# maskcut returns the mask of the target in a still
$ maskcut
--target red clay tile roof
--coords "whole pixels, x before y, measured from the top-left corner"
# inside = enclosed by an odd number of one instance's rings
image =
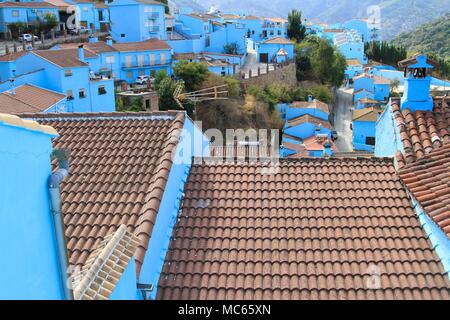
[[[150,39],[145,41],[139,42],[118,43],[114,43],[113,46],[117,51],[124,52],[140,51],[157,50],[167,50],[172,48],[164,41],[157,39]]]
[[[14,61],[23,56],[29,53],[28,51],[21,51],[19,52],[14,52],[0,56],[0,62],[7,62]]]
[[[22,115],[26,118],[32,118],[42,124],[52,125],[61,136],[54,140],[54,148],[65,148],[71,151],[71,163],[70,174],[62,185],[62,205],[70,264],[82,267],[86,262],[88,257],[98,246],[106,236],[116,231],[121,224],[127,225],[129,231],[135,234],[140,242],[135,255],[138,275],[145,255],[172,163],[172,153],[178,142],[179,130],[184,124],[184,112],[146,112],[144,113],[91,113]]]
[[[450,113],[449,98],[445,99],[441,98],[434,98],[434,111],[415,111],[414,113],[407,109],[400,110],[398,99],[392,102],[392,109],[398,126],[400,130],[400,137],[405,151],[404,158],[401,162],[408,163],[412,163],[418,159],[422,158],[425,154],[429,153],[434,149],[450,143]]]
[[[294,118],[293,118],[288,121],[288,125],[289,127],[293,127],[304,123],[311,123],[316,125],[317,126],[322,126],[326,128],[331,129],[331,126],[329,122],[316,117],[312,116],[308,114],[304,114],[304,115]]]
[[[329,114],[329,105],[316,99],[313,99],[313,101],[294,101],[290,106],[290,108],[309,108],[313,109],[316,108],[328,114]]]
[[[187,184],[181,213],[175,227],[159,283],[157,298],[162,299],[403,299],[450,299],[450,282],[438,258],[419,223],[391,160],[381,159],[306,159],[281,160],[278,166],[267,166],[261,163],[214,163],[193,165]],[[376,285],[376,281],[370,281],[378,271],[380,278],[380,289],[369,289],[371,284]]]
[[[276,37],[269,39],[263,42],[265,44],[294,44],[294,42],[288,39],[280,37]]]
[[[42,112],[66,98],[63,94],[26,84],[18,87],[15,90],[15,95],[13,95],[8,91],[0,94],[0,112],[3,113],[15,114],[35,112]]]
[[[450,237],[450,143],[440,148],[434,150],[430,153],[412,164],[407,165],[400,170],[400,175],[406,185],[413,195],[421,205],[425,211],[444,232]]]
[[[99,42],[83,43],[74,43],[60,44],[60,48],[63,49],[72,48],[78,48],[79,45],[83,44],[84,48],[84,49],[89,51],[93,54],[103,53],[110,52],[115,52],[117,51],[114,47],[110,46],[104,42],[102,41],[97,41]]]
[[[0,8],[6,7],[17,8],[57,8],[54,5],[44,1],[38,2],[18,2],[8,1],[6,2],[1,2],[0,4]]]
[[[68,48],[70,49],[48,50],[41,50],[33,51],[33,53],[42,58],[54,64],[63,68],[78,67],[89,66],[89,64],[80,60],[79,59],[78,48]],[[96,55],[88,50],[84,50],[85,58],[92,58]]]

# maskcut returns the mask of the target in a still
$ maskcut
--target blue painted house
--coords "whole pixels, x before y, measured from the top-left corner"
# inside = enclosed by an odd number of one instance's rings
[[[368,63],[368,59],[365,54],[364,49],[364,43],[361,38],[356,31],[352,30],[350,31],[346,30],[346,31],[338,33],[334,33],[334,43],[338,49],[348,61],[350,59],[355,59],[359,61],[359,63],[363,65]]]
[[[66,96],[65,110],[60,111],[73,112],[115,111],[115,107],[114,86],[113,79],[103,76],[93,76],[88,61],[98,57],[94,53],[81,47],[77,48],[72,48],[57,50],[41,50],[29,52],[12,56],[1,61],[3,71],[0,77],[4,79],[0,86],[0,91],[12,90],[11,81],[13,79],[16,87],[21,85],[28,84],[62,94]]]
[[[156,39],[150,39],[145,41],[139,42],[116,43],[111,45],[119,54],[118,65],[118,69],[116,78],[130,83],[134,82],[137,77],[143,75],[147,75],[154,76],[158,70],[165,70],[167,74],[172,75],[172,51],[170,46],[164,41]]]
[[[111,34],[114,40],[120,43],[129,42],[136,42],[143,41],[154,38],[164,40],[166,39],[165,12],[165,4],[152,0],[122,0],[109,2],[109,8],[111,24]]]
[[[282,38],[288,38],[287,35],[287,30],[288,22],[286,19],[282,18],[262,18],[263,21],[262,28],[261,38],[264,40],[281,37]]]
[[[9,170],[2,170],[0,182],[0,240],[2,244],[2,271],[0,275],[0,299],[65,299],[65,282],[63,276],[63,270],[60,265],[53,216],[51,210],[51,201],[47,182],[52,173],[51,163],[52,145],[52,138],[59,136],[53,128],[46,126],[42,126],[34,122],[22,120],[16,116],[0,114],[0,166]]]
[[[363,73],[353,78],[354,96],[354,101],[364,98],[372,99],[380,101],[385,101],[388,99],[390,92],[390,80],[385,78],[367,73]],[[363,89],[366,93],[357,96],[357,93],[361,91]],[[373,94],[367,94],[371,92]]]
[[[258,44],[257,45],[257,58],[258,62],[265,63],[282,63],[294,60],[294,44],[291,40],[279,37],[275,37],[264,41]]]
[[[0,33],[2,33],[3,37],[8,37],[10,31],[8,25],[12,23],[22,22],[31,25],[35,23],[39,20],[43,20],[46,15],[49,14],[54,15],[59,22],[59,16],[58,7],[43,1],[22,2],[12,1],[4,1],[0,3]]]
[[[76,10],[75,11],[76,23],[77,27],[84,27],[92,32],[99,31],[108,32],[110,27],[110,21],[109,10],[108,6],[105,2],[101,1],[87,1],[65,0],[66,3],[70,5],[75,6]]]
[[[329,109],[328,105],[310,96],[308,101],[297,101],[290,104],[282,104],[278,105],[278,109],[282,117],[286,121],[283,129],[282,144],[280,152],[282,157],[303,157],[308,156],[317,157],[321,157],[325,155],[331,156],[336,149],[331,139],[331,125],[329,121]]]
[[[378,119],[382,112],[382,109],[377,107],[370,107],[366,108],[360,109],[355,109],[353,113],[352,123],[353,137],[353,150],[360,150],[372,152],[374,151],[376,140],[376,134],[375,125]]]
[[[259,42],[263,40],[263,32],[262,34],[263,26],[263,19],[256,16],[243,14],[242,15],[236,14],[221,14],[222,19],[226,22],[232,22],[241,25],[246,31],[246,36],[253,41],[253,43]]]

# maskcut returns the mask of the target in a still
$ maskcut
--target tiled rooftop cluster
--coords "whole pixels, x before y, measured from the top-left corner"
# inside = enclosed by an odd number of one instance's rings
[[[115,232],[121,225],[125,225],[131,233],[137,236],[139,243],[135,256],[138,276],[142,264],[172,163],[172,153],[178,142],[179,133],[184,121],[184,113],[168,112],[153,112],[151,113],[119,113],[49,114],[23,115],[23,117],[30,117],[42,124],[49,125],[56,129],[61,136],[54,140],[54,149],[69,149],[71,153],[71,173],[62,184],[61,195],[70,264],[80,267],[84,266],[92,252],[101,244],[105,237]]]
[[[193,165],[185,191],[185,197],[160,279],[158,293],[160,299],[449,299],[450,282],[417,219],[391,159],[304,159],[281,160],[278,166],[267,166],[262,163],[214,163]]]
[[[405,165],[400,171],[400,175],[408,189],[422,206],[426,212],[433,220],[447,235],[450,239],[450,143],[443,146],[432,151],[413,163]]]
[[[434,149],[438,148],[450,143],[450,98],[435,98],[433,111],[419,111],[412,112],[408,109],[400,110],[399,104],[397,100],[393,100],[392,105],[392,109],[394,113],[395,119],[400,130],[400,137],[403,144],[404,155],[397,153],[397,158],[400,166],[412,163],[429,153]]]

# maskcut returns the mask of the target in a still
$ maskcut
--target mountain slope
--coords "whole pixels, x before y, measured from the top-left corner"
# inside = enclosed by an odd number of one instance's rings
[[[394,38],[392,42],[395,44],[405,46],[409,52],[416,53],[425,53],[430,52],[445,58],[450,59],[450,12],[444,16],[422,25],[410,32],[403,33]]]
[[[422,24],[430,21],[440,16],[445,12],[450,11],[450,0],[289,0],[273,0],[269,1],[253,0],[198,0],[198,3],[207,8],[214,5],[224,12],[244,12],[261,16],[282,16],[286,17],[289,11],[294,8],[300,9],[308,19],[316,19],[324,22],[331,23],[343,22],[352,18],[367,18],[367,8],[372,5],[378,5],[381,10],[381,22],[382,30],[381,32],[383,39],[391,39],[401,32],[409,31]]]

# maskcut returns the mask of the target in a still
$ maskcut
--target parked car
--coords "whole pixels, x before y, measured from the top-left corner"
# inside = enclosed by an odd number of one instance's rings
[[[69,34],[76,35],[84,34],[89,33],[90,33],[89,29],[84,26],[80,26],[79,28],[69,29]]]
[[[153,78],[148,75],[141,75],[143,76],[138,76],[135,81],[135,83],[141,85],[148,84],[150,82],[151,84],[154,80],[154,78]]]
[[[337,140],[338,139],[338,135],[336,130],[333,130],[331,133],[331,137],[333,141]]]
[[[19,42],[31,42],[33,39],[33,37],[35,41],[39,40],[40,39],[36,36],[34,36],[30,34],[23,34],[18,38]]]

